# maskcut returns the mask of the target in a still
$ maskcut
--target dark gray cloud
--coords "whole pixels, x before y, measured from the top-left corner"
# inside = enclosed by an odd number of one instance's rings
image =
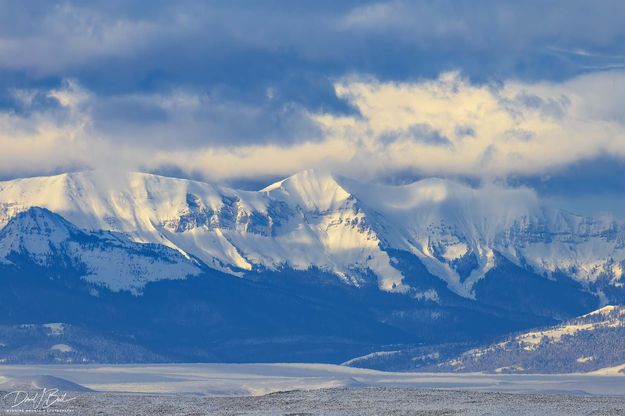
[[[555,98],[551,97],[547,99],[528,93],[524,91],[516,95],[514,99],[503,102],[504,105],[508,108],[511,113],[519,113],[519,110],[524,111],[522,110],[530,109],[539,112],[544,119],[561,119],[564,115],[571,102],[570,98],[565,95]]]
[[[472,126],[466,125],[457,125],[455,129],[455,133],[457,137],[461,138],[466,137],[474,137],[476,133],[474,128]]]
[[[532,132],[527,130],[521,129],[515,128],[517,129],[509,129],[504,132],[504,139],[509,140],[528,141],[532,140],[536,135]]]
[[[520,77],[525,79],[570,77],[593,66],[602,67],[625,64],[624,30],[625,3],[607,0],[600,4],[584,1],[478,1],[297,2],[262,0],[252,2],[182,1],[135,1],[53,2],[3,2],[0,9],[0,67],[13,79],[44,81],[62,77],[78,78],[89,88],[100,93],[159,88],[165,85],[228,85],[234,94],[247,98],[260,94],[271,84],[288,96],[311,106],[340,106],[330,92],[331,84],[322,80],[350,72],[369,73],[381,79],[411,79],[436,76],[442,71],[459,68],[473,79]],[[314,94],[323,87],[326,92]]]
[[[306,114],[305,108],[299,103],[274,100],[269,93],[265,100],[254,104],[234,100],[216,93],[197,91],[175,90],[161,93],[113,96],[105,97],[99,96],[93,97],[90,110],[94,129],[118,141],[131,141],[135,144],[153,145],[162,148],[174,148],[181,149],[205,146],[232,146],[236,145],[278,143],[286,145],[305,140],[319,140],[322,136],[318,127]]]
[[[386,131],[378,138],[379,142],[387,145],[400,140],[409,140],[431,146],[438,146],[451,147],[452,143],[447,137],[438,130],[427,124],[423,123],[416,123],[405,129],[398,129]]]

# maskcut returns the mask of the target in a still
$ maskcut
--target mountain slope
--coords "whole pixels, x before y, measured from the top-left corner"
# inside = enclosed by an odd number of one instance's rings
[[[130,241],[165,245],[212,268],[239,276],[259,270],[293,269],[302,271],[317,268],[338,276],[346,283],[358,286],[375,280],[381,289],[422,296],[411,289],[389,252],[396,251],[409,253],[425,266],[428,272],[445,281],[448,288],[463,297],[474,298],[477,283],[496,267],[498,257],[548,279],[561,275],[580,283],[584,288],[602,297],[619,297],[625,256],[625,226],[618,222],[591,219],[544,207],[530,190],[489,187],[475,189],[453,182],[435,179],[423,180],[407,186],[393,186],[369,184],[310,170],[302,172],[257,192],[238,191],[204,183],[137,173],[109,177],[96,172],[75,173],[43,178],[31,178],[0,183],[0,227],[16,213],[35,206],[48,208],[82,229],[123,233]]]
[[[182,279],[201,273],[201,268],[197,263],[178,252],[165,246],[156,244],[142,244],[131,241],[124,235],[103,231],[82,231],[58,215],[42,208],[35,207],[19,213],[10,219],[8,223],[0,232],[0,263],[6,267],[19,266],[30,263],[40,267],[53,269],[57,276],[74,271],[78,271],[83,279],[101,284],[112,290],[128,289],[133,293],[138,293],[147,281],[156,281],[164,279]]]
[[[455,358],[431,367],[425,367],[424,371],[432,370],[441,371],[477,371],[515,373],[554,373],[587,372],[609,367],[615,367],[625,363],[625,306],[607,306],[598,310],[552,327],[519,334],[493,345],[468,351]]]
[[[80,173],[48,178],[35,178],[0,184],[0,226],[15,213],[33,206],[45,207],[61,215],[76,226],[90,230],[107,230],[125,234],[134,241],[162,244],[199,259],[210,267],[234,274],[260,267],[274,270],[285,267],[300,270],[316,267],[330,271],[356,285],[365,277],[361,271],[371,270],[380,280],[380,286],[390,290],[401,283],[401,274],[391,267],[389,258],[379,247],[376,235],[366,224],[364,216],[350,196],[342,192],[330,176],[316,178],[317,194],[305,194],[309,189],[289,186],[264,192],[235,191],[202,183],[141,174],[129,174],[115,183],[108,182],[94,173]],[[336,194],[332,204],[326,206],[325,194]]]
[[[283,360],[338,362],[391,347],[403,351],[419,350],[426,357],[434,344],[449,357],[459,348],[486,342],[509,332],[553,324],[597,308],[601,300],[625,301],[622,280],[624,224],[585,218],[544,206],[530,190],[493,187],[472,188],[452,181],[430,179],[403,186],[371,184],[312,170],[298,173],[257,192],[240,191],[205,183],[138,173],[122,174],[110,177],[96,171],[0,182],[0,322],[10,334],[15,326],[61,322],[98,340],[99,345],[73,345],[72,360],[91,362],[108,358],[105,345],[119,345],[126,353],[110,355],[132,362],[156,356],[160,360],[208,361]],[[67,352],[42,353],[37,337],[7,352],[5,358],[62,359]]]
[[[542,318],[531,316],[512,317],[498,310],[481,308],[461,298],[442,306],[427,299],[418,300],[402,294],[381,291],[374,286],[360,287],[345,284],[335,277],[318,271],[299,272],[295,271],[263,272],[244,280],[209,269],[192,278],[154,281],[144,286],[140,293],[113,290],[83,278],[82,271],[60,264],[38,263],[35,258],[19,256],[19,265],[0,263],[0,362],[78,362],[209,361],[213,362],[306,361],[340,362],[390,344],[397,345],[490,337],[512,329],[525,328],[546,322]],[[61,323],[68,331],[52,343],[37,332],[23,332],[22,328],[38,328],[50,322]]]

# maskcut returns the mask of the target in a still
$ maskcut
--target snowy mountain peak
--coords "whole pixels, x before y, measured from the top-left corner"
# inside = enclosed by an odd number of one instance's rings
[[[588,286],[621,285],[625,266],[625,226],[620,223],[587,218],[543,206],[534,192],[526,188],[508,188],[494,184],[475,187],[453,181],[432,178],[401,186],[362,182],[323,171],[305,170],[256,192],[242,191],[201,182],[141,173],[121,173],[111,176],[98,172],[84,172],[0,182],[0,227],[5,226],[14,215],[33,207],[43,207],[61,216],[80,230],[114,232],[135,243],[154,243],[173,249],[186,259],[197,259],[209,267],[239,276],[257,270],[306,270],[315,268],[334,274],[348,284],[363,285],[374,279],[382,290],[409,292],[405,277],[390,252],[406,253],[423,264],[429,273],[442,279],[453,292],[473,298],[475,286],[497,265],[497,257],[549,278],[556,273],[564,274]]]
[[[0,232],[0,264],[17,264],[31,262],[40,267],[52,267],[59,273],[76,273],[86,280],[103,285],[114,291],[127,290],[137,294],[147,282],[168,279],[182,279],[199,273],[201,269],[194,261],[185,257],[176,251],[161,245],[136,243],[124,236],[104,231],[93,232],[81,230],[58,215],[44,208],[32,207],[14,216]]]
[[[33,207],[21,212],[20,212],[10,219],[9,223],[2,230],[3,233],[12,233],[18,231],[24,234],[29,234],[50,235],[60,231],[67,236],[72,225],[59,216],[54,214],[48,209],[37,207]]]
[[[291,176],[283,180],[264,188],[261,192],[265,192],[272,198],[287,200],[301,207],[306,210],[322,212],[337,209],[344,205],[351,196],[336,180],[331,173],[324,171],[320,171],[313,169],[309,169]]]
[[[10,219],[9,223],[0,231],[0,258],[6,258],[9,253],[14,252],[19,253],[26,252],[33,256],[46,256],[50,254],[51,247],[69,239],[73,226],[59,216],[54,214],[48,210],[43,208],[34,207],[19,213]]]

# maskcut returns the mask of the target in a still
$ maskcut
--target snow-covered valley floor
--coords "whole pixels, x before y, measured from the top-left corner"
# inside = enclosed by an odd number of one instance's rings
[[[191,395],[145,395],[110,393],[77,394],[76,400],[66,407],[72,414],[90,416],[121,415],[152,416],[171,415],[182,416],[213,415],[222,416],[239,415],[262,416],[287,415],[294,416],[322,415],[333,416],[413,415],[426,416],[477,415],[551,416],[592,415],[625,415],[625,399],[621,397],[555,395],[538,394],[483,392],[456,390],[424,390],[409,388],[357,388],[353,389],[335,388],[318,390],[302,390],[277,393],[261,396],[210,397]]]
[[[218,397],[178,394],[80,393],[72,395],[73,402],[51,407],[60,413],[90,416],[122,415],[149,416],[174,415],[178,416],[217,415],[221,416],[240,415],[260,416],[287,415],[295,416],[314,415],[350,416],[361,415],[418,415],[422,416],[477,415],[553,416],[588,415],[625,415],[625,398],[618,396],[594,396],[552,395],[536,393],[509,393],[403,388],[372,387],[368,388],[336,388],[316,390],[300,390],[276,393],[260,396],[224,396]],[[16,414],[5,409],[0,414]]]
[[[50,408],[70,410],[75,414],[121,414],[128,415],[241,414],[262,415],[285,414],[322,414],[335,415],[370,414],[515,414],[519,415],[558,414],[625,414],[625,376],[608,374],[578,375],[504,375],[391,373],[321,364],[174,364],[168,365],[33,365],[0,367],[0,391],[33,390],[45,387],[66,390],[74,383],[96,391],[92,392],[67,392],[75,400],[55,404]],[[0,408],[6,412],[15,403],[14,395],[4,400]]]

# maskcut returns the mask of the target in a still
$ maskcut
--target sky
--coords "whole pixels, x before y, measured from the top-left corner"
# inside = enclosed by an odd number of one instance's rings
[[[89,169],[138,170],[255,188],[312,166],[372,181],[403,183],[430,176],[445,177],[476,183],[494,182],[528,186],[553,202],[585,214],[612,214],[625,218],[625,24],[625,1],[598,1],[346,1],[114,1],[73,2],[8,0],[0,3],[0,178],[5,179]]]

